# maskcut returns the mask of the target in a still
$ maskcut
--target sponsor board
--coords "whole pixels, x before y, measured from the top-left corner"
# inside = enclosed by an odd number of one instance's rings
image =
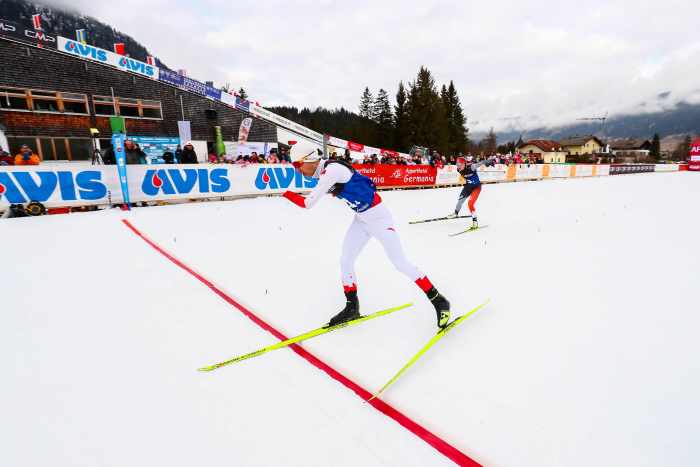
[[[5,36],[20,41],[32,44],[39,44],[43,47],[53,48],[57,48],[57,37],[44,31],[25,27],[15,22],[7,20],[0,19],[0,36]]]
[[[144,153],[149,164],[161,164],[165,163],[162,157],[165,151],[170,151],[174,156],[181,139],[177,137],[156,137],[130,136],[129,139],[137,143]]]
[[[144,62],[139,61],[125,56],[121,56],[112,53],[111,57],[113,61],[112,65],[115,66],[123,71],[128,71],[145,77],[151,79],[158,80],[159,68]]]
[[[492,183],[505,181],[506,179],[507,166],[503,165],[496,165],[492,167],[481,167],[478,171],[479,178],[482,183]],[[448,165],[437,170],[436,185],[464,184],[465,182],[464,178],[458,173],[456,165]]]
[[[656,164],[655,167],[654,171],[657,172],[671,172],[678,171],[679,169],[679,164]]]
[[[66,38],[58,36],[58,50],[84,59],[112,66],[123,71],[128,71],[150,79],[159,80],[159,69],[152,65],[124,56],[119,55],[113,52]]]
[[[253,106],[250,109],[250,113],[258,117],[300,134],[320,143],[323,143],[323,135],[305,127],[297,123],[280,116],[260,106]]]
[[[23,204],[32,201],[38,201],[48,206],[55,205],[65,206],[69,205],[96,204],[100,201],[107,199],[109,189],[105,183],[103,170],[42,170],[18,169],[13,167],[0,170],[0,206],[5,206],[9,204]],[[112,166],[112,191],[119,192],[116,167]]]
[[[458,184],[463,183],[463,180],[459,173],[458,173],[456,165],[447,165],[437,170],[436,179],[436,185],[447,185]]]
[[[290,165],[263,165],[257,164],[245,166],[200,164],[196,165],[126,165],[129,201],[133,202],[230,197],[284,192],[288,189],[306,193],[318,184],[316,180],[303,176]],[[37,201],[49,207],[119,204],[124,202],[117,165],[105,166],[76,167],[52,170],[40,166],[32,167],[9,166],[0,168],[0,211],[10,204],[25,204],[31,201]]]
[[[588,177],[593,175],[593,166],[591,165],[576,165],[576,177]]]
[[[534,164],[518,164],[516,170],[515,180],[530,180],[542,178],[542,166]]]
[[[231,107],[235,107],[235,96],[226,92],[221,92],[220,101],[227,105]]]
[[[161,69],[159,75],[159,80],[164,82],[175,86],[179,88],[184,88],[184,76],[172,71],[164,69]]]
[[[203,96],[206,96],[206,91],[207,85],[198,81],[193,79],[186,76],[182,76],[182,86],[181,84],[182,89],[190,91]]]
[[[306,189],[313,189],[317,184],[318,180],[303,175],[291,166],[287,165],[268,165],[259,167],[256,175],[254,185],[257,190],[264,192],[281,190],[279,191]]]
[[[396,165],[359,165],[352,165],[357,171],[370,178],[377,187],[427,186],[436,185],[437,169],[427,165],[402,166]]]
[[[654,164],[612,164],[610,167],[610,175],[629,174],[639,173],[654,172],[655,166]]]
[[[689,158],[688,171],[700,171],[700,139],[695,139],[691,144],[689,154]]]

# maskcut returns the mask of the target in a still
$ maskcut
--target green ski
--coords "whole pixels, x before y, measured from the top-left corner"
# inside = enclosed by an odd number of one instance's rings
[[[383,310],[352,320],[332,326],[326,325],[291,338],[246,354],[242,355],[208,366],[198,368],[199,371],[212,371],[221,367],[261,355],[273,350],[284,348],[296,343],[333,331],[346,327],[354,325],[382,316],[410,307],[414,303],[408,303],[399,306]]]
[[[490,301],[488,300],[467,313],[455,319],[444,328],[440,330],[409,360],[407,364],[402,367],[384,386],[371,397],[368,401],[369,402],[378,397],[390,386],[409,368],[418,361],[419,358],[424,354],[436,343],[441,339],[451,330],[487,304]]]
[[[450,238],[451,237],[457,236],[462,234],[467,233],[486,228],[489,225],[482,225],[484,226],[479,226],[475,228],[473,227],[471,227],[463,231],[457,232],[458,233],[449,234]]]

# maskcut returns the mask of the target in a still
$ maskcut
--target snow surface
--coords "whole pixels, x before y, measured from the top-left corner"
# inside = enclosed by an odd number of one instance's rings
[[[1,267],[0,364],[5,373],[0,386],[0,466],[427,466],[452,464],[445,457],[291,351],[282,350],[207,374],[194,369],[272,343],[276,340],[137,237],[118,220],[126,218],[163,247],[209,278],[281,331],[291,336],[323,323],[342,306],[338,260],[343,235],[352,214],[339,200],[325,199],[312,211],[303,211],[280,197],[194,204],[0,221]],[[700,177],[690,172],[492,185],[484,186],[478,205],[484,230],[452,238],[446,235],[464,227],[461,220],[409,226],[407,220],[446,214],[455,204],[458,188],[381,193],[396,219],[407,253],[452,302],[456,315],[491,297],[491,303],[450,334],[386,392],[384,399],[479,462],[491,466],[700,466],[699,276]],[[393,269],[374,240],[358,260],[359,293],[364,313],[414,300],[413,308],[306,342],[303,346],[369,390],[379,389],[434,332],[434,311],[416,287]]]

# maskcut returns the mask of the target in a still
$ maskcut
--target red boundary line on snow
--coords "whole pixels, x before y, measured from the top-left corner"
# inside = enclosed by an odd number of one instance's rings
[[[379,411],[397,422],[409,431],[417,436],[458,465],[465,466],[482,466],[450,444],[380,399],[376,398],[368,403]],[[134,233],[140,237],[152,247],[176,265],[190,274],[229,304],[236,308],[261,328],[267,331],[280,340],[287,340],[286,336],[264,321],[220,289],[210,281],[167,252],[143,234],[126,219],[122,219],[123,223]],[[372,394],[297,344],[291,344],[290,348],[307,361],[349,389],[355,392],[364,401],[368,401]]]

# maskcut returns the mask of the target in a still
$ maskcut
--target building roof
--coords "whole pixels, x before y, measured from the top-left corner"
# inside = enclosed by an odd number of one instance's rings
[[[610,145],[611,149],[616,150],[637,150],[648,149],[651,143],[649,140],[643,139],[633,139],[629,139],[619,140],[611,142]]]
[[[563,139],[558,143],[562,146],[580,146],[585,145],[588,141],[592,139],[596,141],[599,145],[603,146],[603,142],[600,139],[593,135],[586,135],[584,136],[575,136]]]
[[[558,152],[563,151],[561,144],[555,141],[551,140],[530,140],[517,147],[520,148],[524,147],[528,145],[534,145],[540,149],[544,152]]]

